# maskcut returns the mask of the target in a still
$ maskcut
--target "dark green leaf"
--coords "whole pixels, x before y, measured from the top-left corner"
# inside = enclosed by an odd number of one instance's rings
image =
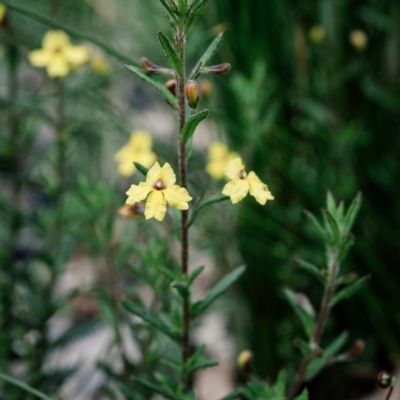
[[[196,268],[191,272],[191,273],[188,279],[188,284],[191,285],[197,277],[201,274],[204,269],[204,266],[200,266]]]
[[[294,343],[300,350],[303,355],[308,357],[312,355],[312,352],[309,343],[301,339],[297,338],[294,341]]]
[[[206,295],[205,298],[193,304],[192,309],[192,317],[195,318],[205,311],[214,301],[228,290],[239,278],[245,271],[247,269],[243,266],[237,268],[232,271],[214,286],[212,287]]]
[[[355,241],[354,236],[352,233],[349,233],[344,242],[339,250],[339,261],[342,261],[347,255],[349,251],[353,246]]]
[[[176,273],[175,273],[171,270],[165,267],[161,266],[157,266],[157,269],[161,271],[170,281],[174,281],[177,277]]]
[[[324,242],[328,242],[328,237],[325,231],[321,225],[313,214],[306,210],[304,210],[304,212],[311,222],[314,227],[314,228],[318,235]]]
[[[200,210],[212,204],[228,200],[229,198],[230,197],[221,194],[217,194],[206,198],[201,201],[196,207],[193,212],[189,221],[188,226],[191,226],[194,222]]]
[[[208,64],[215,55],[219,49],[222,43],[223,39],[223,33],[220,33],[213,41],[207,49],[206,51],[194,67],[189,76],[189,80],[195,80],[199,77],[200,73],[200,68],[203,67],[207,66]]]
[[[298,259],[294,259],[295,263],[300,267],[315,277],[320,281],[323,283],[327,280],[326,279],[322,272],[315,266],[312,264],[306,261]]]
[[[205,8],[208,4],[210,0],[199,0],[196,2],[194,2],[187,12],[187,17],[185,23],[185,32],[188,33],[189,31],[193,26],[200,15],[201,15]]]
[[[8,375],[0,373],[0,379],[9,383],[17,387],[18,387],[26,392],[44,400],[53,400],[53,399],[41,392],[35,389],[21,381],[14,378]]]
[[[199,112],[198,112],[190,117],[186,122],[181,133],[182,140],[185,142],[192,137],[193,134],[199,123],[208,117],[210,111],[206,109]]]
[[[181,76],[183,72],[182,64],[180,59],[173,45],[167,36],[161,32],[158,32],[158,38],[161,45],[172,67],[177,73],[177,74]]]
[[[159,386],[145,379],[136,377],[131,377],[132,381],[145,389],[149,390],[153,393],[156,393],[161,395],[168,399],[172,400],[176,400],[176,397],[171,393],[162,387]]]
[[[213,360],[204,360],[200,362],[189,367],[188,372],[188,374],[191,374],[197,371],[197,370],[209,368],[217,366],[219,364],[217,361]]]
[[[341,301],[350,297],[356,293],[360,290],[366,285],[369,280],[371,276],[369,275],[368,275],[361,278],[355,282],[347,286],[337,293],[332,300],[332,306],[334,306],[335,305]]]
[[[170,103],[173,108],[177,108],[177,101],[175,96],[162,84],[149,76],[140,68],[133,65],[127,65],[126,67],[129,71],[133,73],[141,79],[145,81],[155,88],[159,93],[163,95],[166,100]]]
[[[171,328],[163,321],[159,318],[153,314],[149,313],[146,309],[139,305],[129,301],[125,300],[121,302],[127,310],[140,317],[146,322],[154,328],[163,333],[169,337],[174,340],[179,340],[179,335],[173,332]]]
[[[159,0],[172,17],[174,18],[174,14],[177,14],[178,12],[178,10],[174,2],[169,0]]]
[[[336,203],[334,198],[331,192],[328,189],[327,194],[327,208],[329,212],[333,215],[337,214],[336,213]]]
[[[308,394],[308,390],[306,388],[300,395],[295,398],[295,400],[308,400],[309,398]]]
[[[274,387],[275,396],[274,397],[275,400],[285,400],[286,386],[287,375],[285,370],[281,370],[277,378],[277,381]]]
[[[327,229],[329,230],[331,238],[333,242],[338,242],[338,241],[340,237],[340,231],[338,223],[333,215],[327,210],[323,210],[323,214],[327,225]]]
[[[347,233],[351,230],[354,223],[356,217],[360,209],[362,201],[362,194],[363,193],[359,192],[356,197],[353,201],[348,210],[345,217],[344,226],[344,232]]]
[[[138,171],[142,173],[145,177],[146,176],[148,172],[148,168],[144,167],[144,166],[137,162],[133,162]]]

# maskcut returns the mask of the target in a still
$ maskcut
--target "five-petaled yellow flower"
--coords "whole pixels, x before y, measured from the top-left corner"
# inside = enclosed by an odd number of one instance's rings
[[[6,6],[4,4],[0,3],[0,24],[4,18],[6,11]]]
[[[269,190],[267,185],[263,183],[253,171],[246,173],[241,159],[238,157],[228,163],[225,169],[225,173],[228,178],[231,179],[224,187],[222,193],[223,194],[230,197],[233,204],[234,204],[242,200],[249,192],[255,198],[257,202],[263,205],[269,200],[273,200],[274,198]]]
[[[144,131],[134,131],[131,135],[129,142],[116,153],[114,157],[115,160],[118,164],[118,170],[121,175],[128,177],[134,174],[136,168],[133,162],[137,162],[147,168],[153,165],[156,160],[156,156],[154,152],[152,152],[152,140],[150,135]]]
[[[228,148],[224,143],[220,142],[216,142],[209,146],[208,152],[209,162],[206,167],[206,171],[210,174],[211,177],[217,180],[224,178],[225,174],[225,168],[229,160],[236,158],[238,156],[236,153],[230,152]]]
[[[154,218],[160,221],[164,219],[167,207],[167,203],[172,206],[180,210],[187,210],[189,207],[188,203],[192,198],[186,189],[175,184],[176,178],[175,173],[167,162],[162,168],[157,161],[148,172],[146,178],[146,182],[142,182],[138,185],[132,185],[126,193],[128,197],[125,204],[133,204],[142,201],[146,199],[145,210],[144,214],[146,219]]]
[[[88,61],[89,55],[87,49],[83,46],[76,46],[71,44],[69,36],[65,32],[58,30],[53,31],[48,31],[44,36],[42,44],[43,47],[30,53],[29,60],[32,65],[38,67],[46,67],[48,75],[53,78],[58,77],[65,77],[70,73],[71,69],[79,67]]]

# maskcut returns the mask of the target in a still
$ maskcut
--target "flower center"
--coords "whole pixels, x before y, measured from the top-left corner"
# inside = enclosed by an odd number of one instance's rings
[[[157,180],[153,186],[154,189],[157,190],[162,190],[166,188],[165,184],[164,183],[160,178],[159,180]]]
[[[58,48],[54,48],[53,52],[55,53],[53,54],[57,54],[61,53],[62,49],[61,47],[56,47]]]
[[[247,173],[243,170],[239,172],[239,178],[242,179],[246,179],[247,175]]]

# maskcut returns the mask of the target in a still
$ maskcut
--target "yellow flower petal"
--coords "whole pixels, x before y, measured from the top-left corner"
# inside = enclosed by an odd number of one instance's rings
[[[76,67],[78,67],[82,65],[88,61],[89,59],[89,54],[87,50],[84,46],[76,46],[70,45],[65,48],[64,53],[65,51],[65,56],[69,63]]]
[[[226,159],[222,159],[218,160],[210,161],[206,166],[206,170],[210,176],[216,180],[218,180],[222,179],[225,175],[225,168],[227,164],[228,160]]]
[[[44,67],[48,65],[50,61],[51,57],[51,53],[48,51],[44,49],[38,49],[40,50],[35,50],[30,53],[28,57],[30,62],[33,66],[40,67]]]
[[[208,149],[208,155],[211,160],[216,159],[226,158],[228,155],[229,151],[227,146],[222,142],[216,142],[212,144],[211,144]]]
[[[149,219],[153,217],[159,221],[163,220],[165,216],[167,203],[162,191],[153,190],[149,195],[146,202],[145,215],[145,219]]]
[[[53,31],[48,31],[45,35],[43,39],[43,48],[49,50],[49,51],[60,50],[64,48],[70,44],[70,39],[68,35],[63,31],[59,30],[51,30]]]
[[[269,190],[267,185],[263,183],[253,171],[248,174],[248,176],[246,180],[249,182],[250,189],[250,193],[254,198],[255,196],[256,201],[261,204],[264,205],[266,204],[267,200],[273,200],[274,198]]]
[[[162,178],[161,178],[167,188],[175,184],[176,180],[176,176],[172,168],[169,163],[165,163],[163,167],[162,168]]]
[[[156,163],[148,170],[146,177],[146,182],[149,186],[153,186],[155,182],[156,182],[161,179],[162,179],[162,170],[159,163],[158,162],[154,162]]]
[[[151,192],[154,190],[151,186],[150,188],[146,183],[141,182],[138,186],[136,185],[131,185],[130,189],[125,193],[128,195],[128,199],[126,200],[126,204],[133,204],[137,202],[139,202],[145,199],[149,194]]]
[[[169,187],[163,191],[166,200],[171,206],[176,208],[180,210],[187,210],[189,207],[188,202],[192,200],[192,198],[186,189],[181,187],[177,185],[172,185],[174,186]]]
[[[69,66],[66,59],[64,58],[59,57],[55,58],[53,57],[49,63],[47,65],[47,72],[50,77],[63,77],[67,76],[70,70]]]
[[[226,184],[223,189],[222,194],[223,194],[230,197],[233,204],[235,204],[242,200],[248,193],[249,191],[249,184],[247,180],[246,179],[242,179],[236,178]]]
[[[131,134],[129,142],[129,146],[132,146],[137,151],[146,151],[151,150],[152,144],[152,139],[150,134],[145,131],[133,131]]]
[[[235,179],[239,177],[240,172],[244,170],[244,166],[241,159],[238,156],[236,159],[230,160],[226,166],[225,170],[225,174],[228,178],[233,179]]]
[[[4,18],[6,11],[6,6],[0,3],[0,21],[1,23]]]

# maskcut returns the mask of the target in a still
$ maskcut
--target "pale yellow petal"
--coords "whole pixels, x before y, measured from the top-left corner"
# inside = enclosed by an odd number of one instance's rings
[[[169,163],[165,163],[163,167],[162,168],[162,178],[161,178],[167,188],[175,184],[176,180],[176,176],[172,168]]]
[[[159,221],[163,220],[165,216],[167,203],[162,191],[153,190],[148,197],[146,202],[145,215],[144,213],[146,219],[149,219],[153,217]]]
[[[129,196],[128,197],[126,201],[126,204],[133,204],[137,202],[139,202],[145,199],[154,189],[153,189],[144,183],[142,181],[138,186],[136,185],[131,185],[130,189],[125,193]]]
[[[150,151],[148,152],[138,153],[133,155],[133,161],[137,162],[147,168],[148,168],[153,165],[157,158],[155,153],[154,153]]]
[[[162,170],[158,162],[155,162],[155,163],[149,170],[146,177],[146,182],[149,186],[153,186],[156,182],[162,178]]]
[[[0,21],[1,23],[4,18],[6,11],[6,6],[0,3]]]
[[[250,172],[246,180],[249,182],[250,189],[250,193],[254,198],[255,196],[256,201],[261,204],[264,205],[266,204],[267,200],[273,200],[274,198],[269,190],[267,185],[262,182],[254,172]]]
[[[79,67],[85,63],[89,60],[89,54],[87,50],[84,46],[76,46],[70,45],[65,48],[64,53],[65,51],[65,56],[69,63],[75,67]]]
[[[206,170],[211,177],[217,180],[224,178],[225,174],[225,168],[227,164],[228,159],[220,159],[222,160],[218,160],[210,161],[206,166]]]
[[[151,150],[152,144],[152,139],[150,134],[145,131],[133,131],[130,138],[129,145],[130,145],[138,151],[147,151]]]
[[[177,185],[172,185],[174,186],[169,187],[163,191],[166,200],[171,206],[176,208],[180,210],[187,210],[189,207],[188,202],[192,200],[192,198],[186,189],[181,187]]]
[[[208,155],[211,160],[215,159],[226,158],[228,155],[229,150],[228,149],[226,145],[222,142],[216,142],[212,144],[211,144],[208,149]]]
[[[63,31],[59,30],[51,30],[53,31],[48,31],[45,35],[43,39],[43,48],[44,48],[50,51],[59,50],[63,49],[64,48],[70,44],[70,39],[68,35]]]
[[[125,177],[129,177],[133,175],[135,173],[136,169],[136,168],[133,162],[128,162],[121,162],[118,166],[118,171],[120,174],[121,175]]]
[[[249,189],[249,183],[245,180],[237,178],[227,183],[224,187],[222,193],[223,194],[230,197],[233,204],[237,203],[243,199],[248,193]]]
[[[68,75],[70,71],[70,69],[66,59],[61,57],[54,58],[54,56],[50,61],[47,66],[47,72],[50,77],[64,77]]]
[[[240,172],[244,170],[244,166],[241,159],[238,156],[237,158],[230,160],[227,164],[225,168],[225,174],[228,178],[233,179],[238,178],[240,173]]]
[[[38,49],[40,50],[35,50],[30,53],[28,57],[29,60],[32,65],[36,67],[44,67],[48,65],[50,61],[51,57],[51,53],[44,49]]]

